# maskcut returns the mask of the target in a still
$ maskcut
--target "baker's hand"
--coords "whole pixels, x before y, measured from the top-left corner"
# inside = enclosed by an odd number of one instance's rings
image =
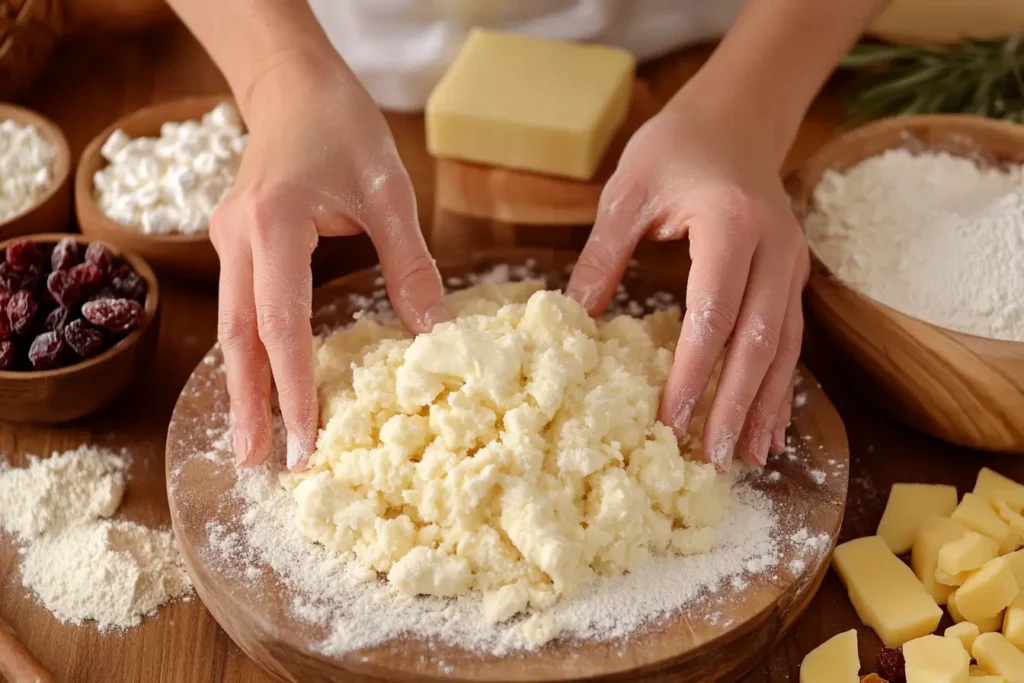
[[[692,264],[687,283],[686,312],[671,374],[664,393],[658,418],[682,435],[686,432],[694,406],[705,389],[718,360],[725,354],[721,378],[703,431],[705,457],[719,469],[728,469],[734,454],[753,464],[764,464],[770,450],[782,450],[792,402],[792,380],[800,350],[803,325],[801,295],[809,270],[808,249],[779,178],[780,157],[765,140],[771,133],[741,120],[751,113],[741,112],[733,119],[683,92],[633,136],[602,194],[596,224],[570,280],[569,293],[595,316],[604,310],[612,298],[634,250],[640,239],[671,240],[689,237]]]
[[[403,323],[413,332],[424,331],[448,317],[441,301],[442,285],[419,228],[414,193],[385,120],[368,95],[345,68],[315,72],[275,65],[255,83],[242,103],[250,133],[247,147],[235,184],[214,215],[210,234],[221,261],[218,337],[223,351],[235,431],[234,450],[239,463],[260,464],[267,456],[272,439],[271,408],[271,375],[276,382],[283,419],[287,429],[287,460],[290,468],[301,468],[313,452],[318,428],[318,407],[313,374],[311,254],[319,237],[368,233],[378,251],[391,301]]]

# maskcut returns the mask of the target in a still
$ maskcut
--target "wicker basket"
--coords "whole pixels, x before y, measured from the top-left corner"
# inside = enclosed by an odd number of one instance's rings
[[[63,17],[59,0],[0,0],[0,100],[13,99],[22,93],[30,84],[45,64],[61,32]]]

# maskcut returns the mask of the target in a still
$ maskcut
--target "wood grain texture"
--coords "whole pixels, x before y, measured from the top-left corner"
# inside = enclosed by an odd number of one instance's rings
[[[158,335],[160,304],[160,292],[156,276],[146,262],[134,254],[110,245],[112,253],[128,262],[147,283],[148,289],[142,322],[138,328],[103,353],[76,364],[50,370],[32,371],[0,371],[0,416],[12,422],[57,423],[73,420],[90,414],[110,403],[138,376],[153,358]],[[48,259],[53,246],[67,234],[39,234],[31,237]],[[93,240],[80,236],[74,236],[83,249]],[[7,242],[2,242],[0,248],[5,250]]]
[[[823,262],[815,256],[807,296],[812,311],[848,356],[862,369],[865,387],[890,413],[928,433],[960,445],[994,451],[1024,453],[1024,342],[992,340],[957,332],[915,319],[861,294],[837,279]],[[841,170],[886,150],[908,145],[914,148],[937,149],[995,164],[1024,161],[1024,126],[968,116],[938,115],[884,120],[850,131],[824,146],[787,180],[798,218],[813,210],[813,190],[827,169]]]
[[[20,106],[0,102],[0,121],[11,119],[24,125],[29,124],[35,126],[46,140],[50,142],[56,153],[53,170],[53,181],[45,193],[28,209],[0,221],[0,241],[27,234],[67,231],[70,221],[71,187],[71,154],[67,139],[58,125],[48,118],[38,113]]]
[[[827,569],[830,549],[819,551],[804,572],[790,573],[789,563],[806,557],[804,549],[787,545],[772,576],[754,575],[742,591],[722,590],[709,602],[683,609],[662,624],[625,642],[594,643],[556,641],[532,655],[504,658],[477,655],[453,646],[404,637],[333,660],[315,651],[313,644],[326,638],[325,630],[295,617],[290,608],[294,597],[269,566],[260,566],[264,576],[256,583],[241,580],[237,568],[211,560],[208,524],[215,521],[229,533],[246,534],[238,525],[239,510],[225,504],[237,479],[228,452],[219,463],[200,455],[211,451],[229,404],[224,376],[217,366],[201,363],[187,385],[171,419],[167,444],[168,497],[174,526],[192,579],[204,603],[240,647],[283,681],[379,681],[431,679],[458,681],[553,681],[618,679],[662,681],[675,677],[711,682],[732,681],[759,662],[807,605]],[[849,456],[843,424],[824,393],[812,384],[806,406],[797,412],[791,434],[808,452],[806,459],[775,458],[771,467],[781,473],[783,484],[758,486],[774,503],[783,539],[804,528],[811,535],[825,534],[834,542],[838,534],[846,498]],[[576,252],[529,249],[505,249],[469,255],[441,269],[445,277],[482,272],[495,265],[536,262],[536,271],[553,287],[563,287]],[[351,322],[357,307],[346,299],[350,293],[370,297],[380,270],[370,269],[341,278],[314,292],[314,327],[334,327]],[[684,280],[658,278],[637,270],[627,274],[623,285],[639,302],[659,291],[667,291],[684,301]],[[813,470],[831,473],[823,485],[816,485],[806,473]]]
[[[136,629],[102,635],[91,625],[80,627],[59,624],[21,585],[18,550],[12,540],[0,533],[0,612],[56,680],[82,683],[267,683],[273,680],[228,637],[198,599],[166,606]],[[213,295],[163,283],[161,322],[156,359],[120,399],[88,418],[53,428],[0,422],[0,453],[12,466],[24,466],[26,454],[46,454],[88,443],[131,450],[129,489],[117,516],[152,526],[169,524],[164,475],[164,449],[169,418],[180,391],[216,336],[216,301]],[[137,35],[74,39],[59,47],[24,104],[49,116],[64,129],[74,157],[114,119],[148,104],[191,95],[213,95],[227,91],[223,79],[184,28],[175,23]],[[812,319],[805,339],[803,360],[817,376],[845,422],[851,448],[851,482],[840,541],[875,532],[890,484],[898,481],[954,484],[962,494],[972,488],[979,466],[986,465],[1024,481],[1024,460],[974,451],[928,437],[879,411],[871,396],[856,391],[857,370],[836,358],[835,347]],[[864,671],[877,670],[878,638],[860,623],[838,579],[829,571],[807,610],[764,660],[741,679],[742,683],[796,683],[802,657],[831,635],[857,627]],[[388,113],[387,118],[417,193],[420,223],[430,239],[434,202],[434,165],[426,153],[422,121],[418,116]],[[829,90],[813,105],[790,153],[786,169],[793,169],[836,133],[843,111],[838,91]],[[711,51],[707,46],[676,53],[641,67],[640,74],[660,103],[665,101],[696,71]],[[342,242],[346,259],[330,263],[336,275],[373,257],[366,240],[353,238]],[[684,246],[674,264],[669,258],[658,263],[683,273],[686,266]],[[639,258],[644,267],[663,252],[643,250]],[[670,683],[701,683],[676,676]]]

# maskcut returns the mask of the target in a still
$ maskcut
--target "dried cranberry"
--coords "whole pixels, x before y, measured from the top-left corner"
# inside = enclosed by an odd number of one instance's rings
[[[32,343],[28,353],[29,359],[35,369],[42,370],[54,368],[63,364],[66,346],[60,333],[54,332],[44,332],[36,337]]]
[[[85,303],[82,307],[83,317],[92,324],[115,333],[124,333],[136,328],[141,322],[143,314],[143,307],[137,302],[126,299],[102,299]]]
[[[886,678],[892,683],[899,683],[905,681],[905,662],[903,653],[901,649],[882,648],[879,654],[879,667]]]
[[[83,294],[90,294],[100,287],[104,278],[104,273],[99,267],[92,263],[87,262],[72,267],[69,273],[71,277]]]
[[[117,268],[111,278],[112,287],[122,296],[142,302],[145,298],[148,290],[147,282],[136,272],[129,266],[125,265]]]
[[[10,293],[12,293],[22,289],[23,281],[22,275],[16,271],[8,262],[4,261],[0,263],[0,288]]]
[[[6,249],[6,259],[13,269],[17,271],[24,271],[33,266],[39,267],[41,260],[41,256],[39,250],[33,242],[27,239],[19,239],[9,243]]]
[[[72,309],[62,306],[55,309],[48,314],[44,322],[44,331],[62,331],[75,317]]]
[[[6,369],[13,366],[15,359],[15,346],[13,342],[8,340],[0,341],[0,370]]]
[[[61,240],[54,248],[51,254],[51,266],[53,271],[68,270],[80,262],[80,250],[77,242],[73,237],[68,237]]]
[[[70,275],[69,271],[59,270],[55,270],[48,276],[47,283],[47,289],[57,303],[62,306],[67,307],[71,306],[77,302],[81,295],[81,288],[74,278]]]
[[[40,283],[44,281],[45,277],[41,265],[34,264],[27,267],[24,271],[20,271],[21,281],[21,289],[32,291],[36,289]]]
[[[14,333],[18,335],[23,335],[29,332],[36,313],[38,309],[38,305],[29,291],[22,290],[13,294],[6,307],[6,313]]]
[[[4,341],[10,339],[13,335],[13,331],[4,307],[0,306],[0,341]]]
[[[99,354],[104,348],[104,336],[99,330],[90,327],[82,320],[74,320],[63,330],[64,338],[67,344],[80,358],[84,359]]]
[[[6,306],[9,301],[11,297],[11,293],[1,288],[0,289],[0,310],[5,310]]]
[[[115,260],[114,255],[106,245],[100,242],[93,242],[88,245],[85,254],[85,259],[87,263],[91,263],[98,267],[104,273],[108,273],[112,270]]]

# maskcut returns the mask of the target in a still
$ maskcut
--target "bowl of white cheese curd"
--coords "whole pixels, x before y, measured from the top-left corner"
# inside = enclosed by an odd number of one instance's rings
[[[70,180],[71,158],[68,143],[61,129],[54,123],[36,112],[6,103],[0,103],[0,241],[35,233],[64,232],[69,227],[71,193]]]
[[[82,233],[140,254],[157,272],[173,278],[203,284],[215,284],[218,272],[218,259],[209,237],[210,221],[217,206],[232,188],[247,140],[243,122],[230,96],[216,96],[179,99],[144,108],[119,119],[98,135],[84,151],[75,176],[76,212]]]
[[[865,387],[867,396],[897,418],[944,440],[976,449],[1024,454],[1024,126],[962,114],[888,118],[848,131],[827,144],[786,180],[796,215],[801,219],[812,254],[812,270],[806,296],[810,315],[857,369],[849,376]]]

